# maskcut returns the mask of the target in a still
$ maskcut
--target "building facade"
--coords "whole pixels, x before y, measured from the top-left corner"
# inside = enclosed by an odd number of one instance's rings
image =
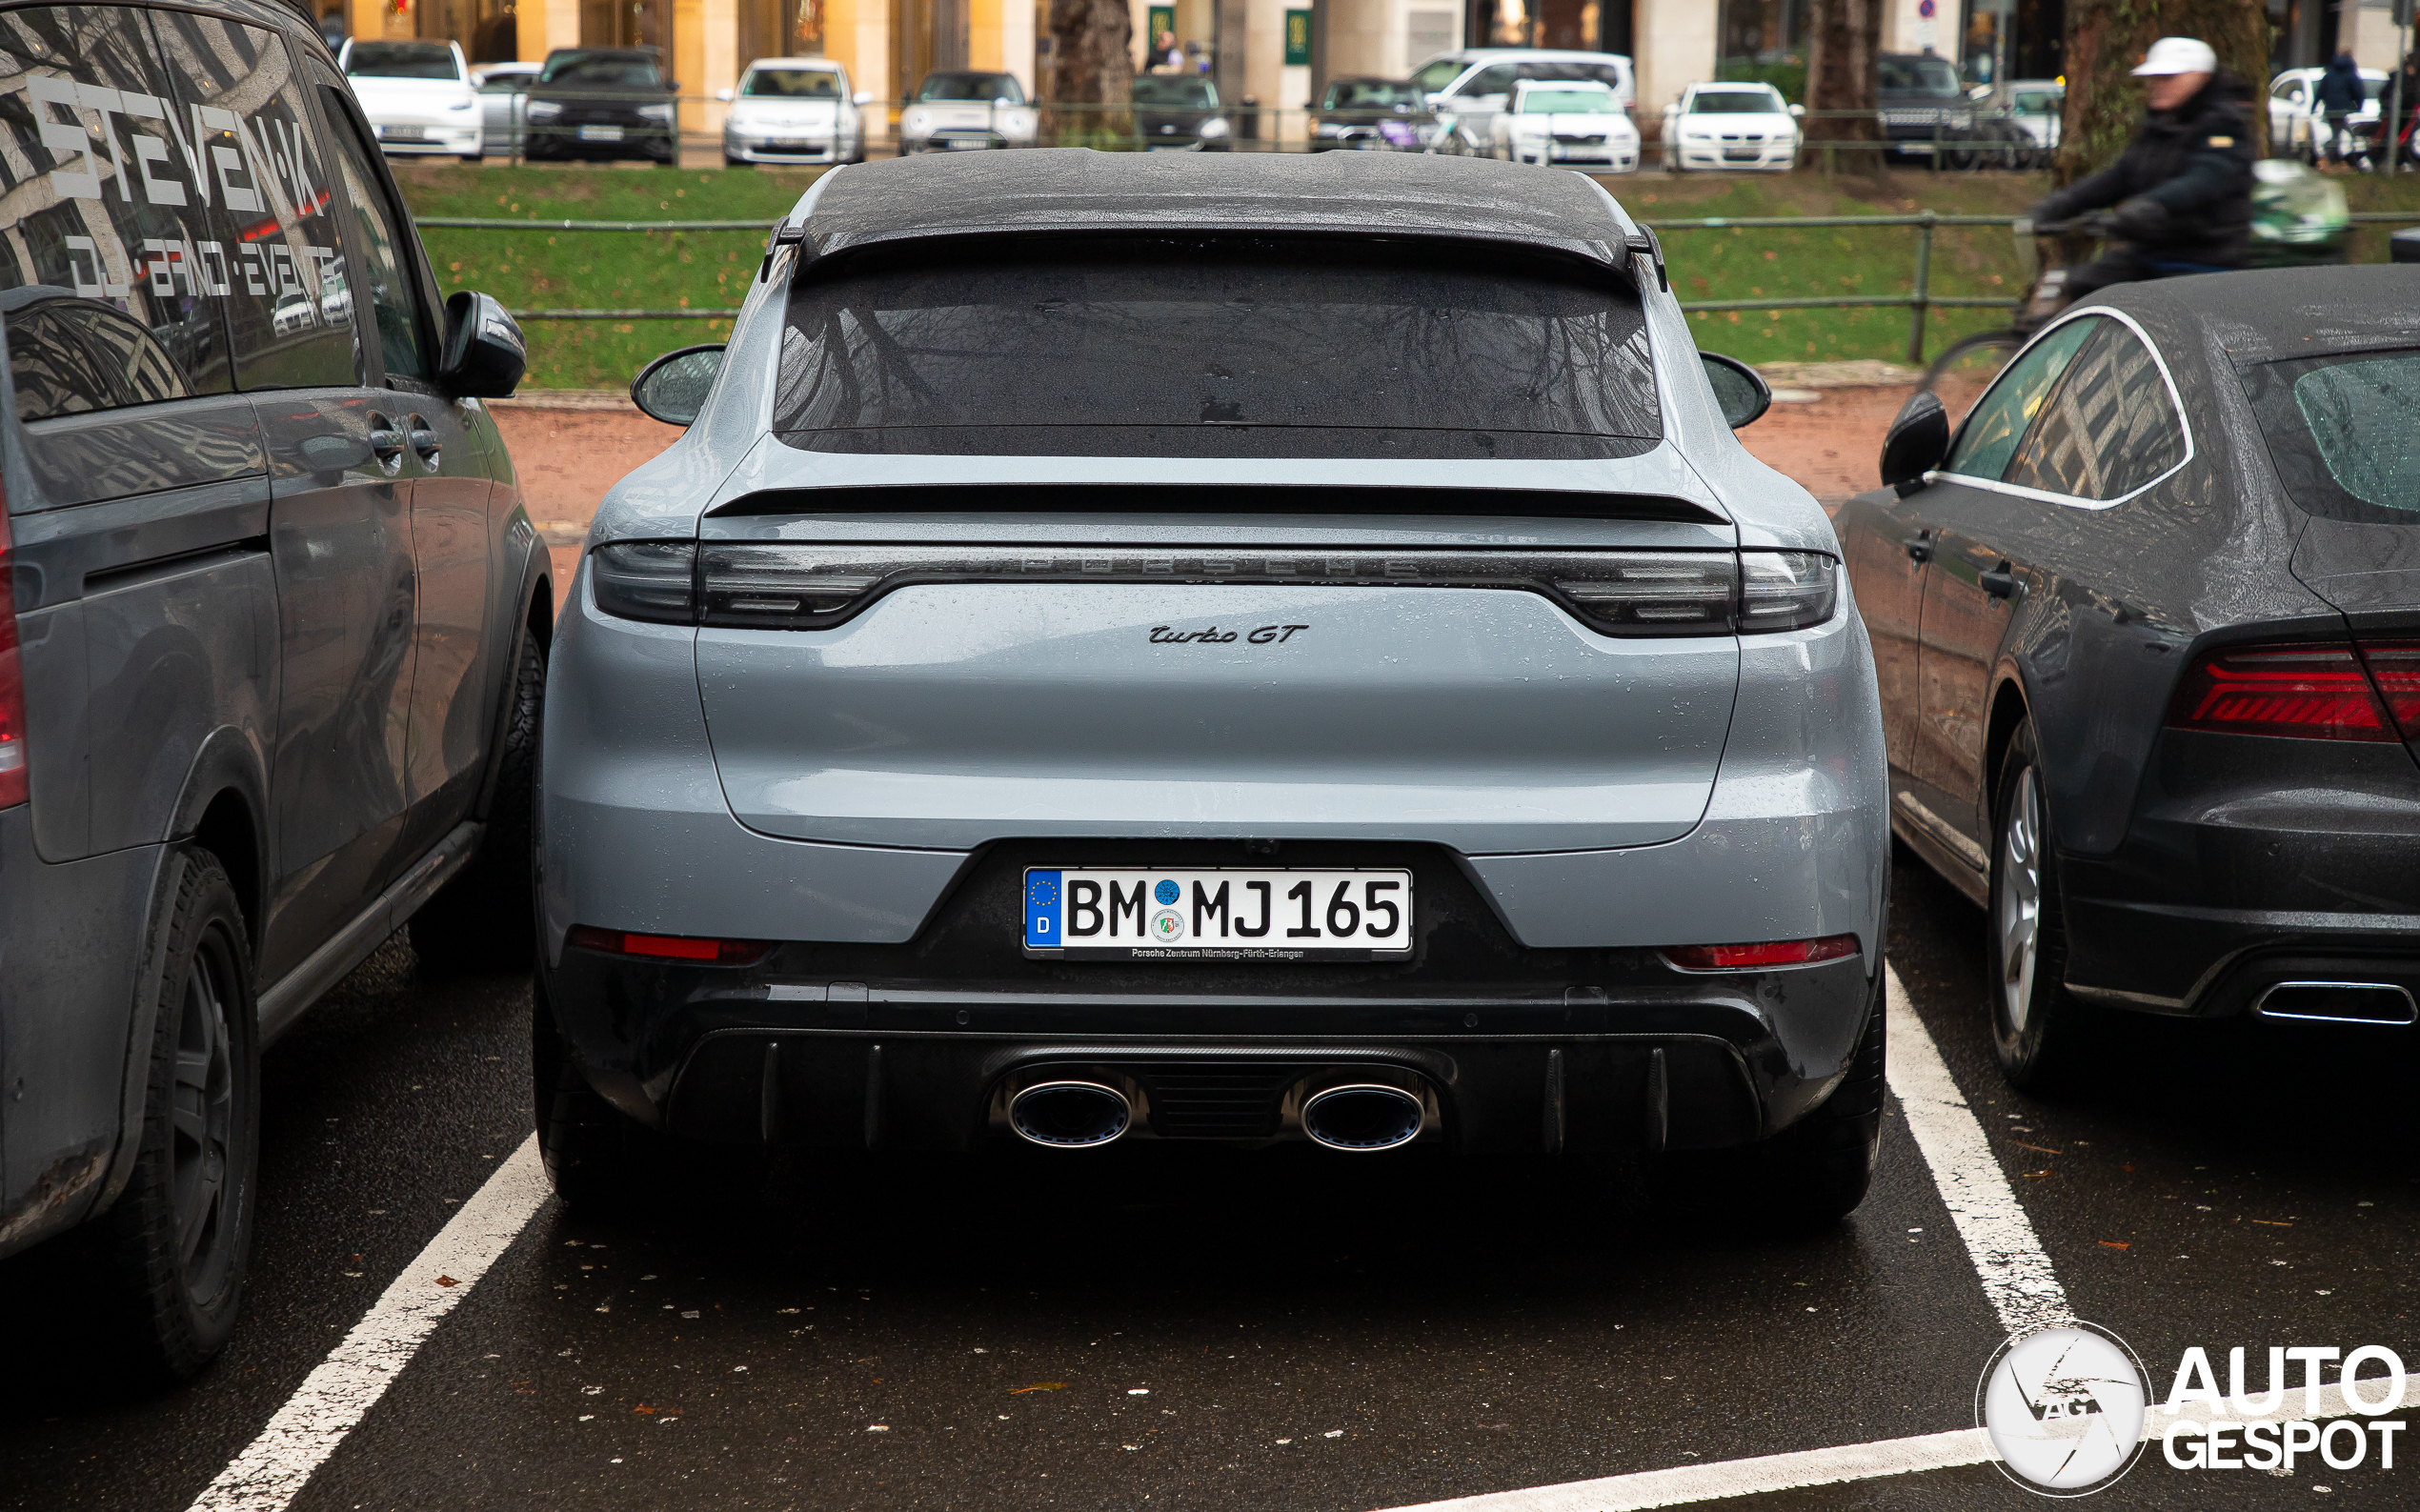
[[[1435,53],[1462,46],[1550,47],[1625,53],[1635,60],[1640,121],[1650,122],[1689,84],[1712,78],[1765,78],[1802,99],[1810,32],[1810,0],[1129,0],[1138,61],[1161,32],[1172,33],[1189,67],[1211,76],[1223,101],[1297,111],[1308,103],[1320,78],[1361,74],[1402,77]],[[693,133],[719,131],[721,109],[713,99],[756,56],[826,55],[846,65],[857,89],[894,102],[909,96],[931,69],[968,68],[1016,73],[1030,93],[1050,97],[1049,0],[336,0],[353,36],[453,38],[474,62],[542,59],[555,47],[647,45],[663,50],[683,96],[682,127]],[[1939,53],[1957,62],[1970,83],[2059,76],[2066,0],[1885,0],[1885,50]],[[2275,68],[2322,62],[2348,46],[2366,67],[2391,68],[2401,53],[2389,0],[2267,0],[2277,35]]]

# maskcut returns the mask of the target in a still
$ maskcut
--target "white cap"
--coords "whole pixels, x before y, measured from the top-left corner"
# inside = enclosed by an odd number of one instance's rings
[[[2166,37],[2156,40],[2148,50],[2141,64],[2131,71],[2134,76],[2156,76],[2216,71],[2217,60],[2214,50],[2203,41],[2187,37]]]

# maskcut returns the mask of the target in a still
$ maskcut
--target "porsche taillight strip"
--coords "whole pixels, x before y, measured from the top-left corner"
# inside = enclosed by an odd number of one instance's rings
[[[1508,589],[1541,593],[1602,634],[1623,636],[1765,633],[1804,628],[1829,620],[1838,602],[1837,563],[1819,553],[1640,550],[1454,552],[1234,551],[1167,554],[1131,548],[1064,551],[1020,547],[865,546],[757,543],[620,542],[597,549],[591,564],[598,607],[626,618],[732,628],[814,631],[837,625],[891,591],[915,585],[1042,583]]]

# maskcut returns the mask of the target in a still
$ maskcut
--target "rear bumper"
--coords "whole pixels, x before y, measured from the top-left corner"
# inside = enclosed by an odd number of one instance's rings
[[[2244,1013],[2269,986],[2286,980],[2394,981],[2420,986],[2420,873],[2412,864],[2414,835],[2420,835],[2420,791],[2399,748],[2330,752],[2333,767],[2292,781],[2249,766],[2274,741],[2252,741],[2253,749],[2234,764],[2242,778],[2189,796],[2167,796],[2158,782],[2118,848],[2105,857],[2064,857],[2060,872],[2068,937],[2067,985],[2087,1000],[2157,1013],[2214,1017]]]
[[[1427,1095],[1437,1114],[1425,1138],[1465,1154],[1711,1148],[1749,1143],[1798,1119],[1837,1085],[1876,998],[1865,958],[1766,974],[1685,975],[1648,961],[1615,985],[1351,998],[1140,995],[984,990],[955,982],[815,980],[813,949],[788,946],[753,968],[642,963],[571,948],[546,975],[546,992],[575,1061],[598,1092],[634,1119],[688,1139],[821,1147],[966,1151],[1001,1137],[1000,1112],[1011,1088],[1071,1076],[1120,1084],[1138,1105],[1138,1138],[1260,1142],[1301,1138],[1297,1110],[1307,1093],[1349,1081],[1386,1080]]]

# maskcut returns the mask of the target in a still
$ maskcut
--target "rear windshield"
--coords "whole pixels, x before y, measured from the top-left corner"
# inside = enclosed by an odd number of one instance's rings
[[[1367,80],[1346,80],[1331,84],[1322,99],[1321,110],[1407,107],[1418,107],[1421,103],[1420,89],[1408,82]]]
[[[951,71],[928,74],[917,97],[919,102],[947,101],[990,101],[1005,99],[1015,104],[1024,104],[1023,89],[1015,75],[1006,73]]]
[[[750,71],[741,85],[740,95],[753,98],[791,98],[837,101],[841,95],[839,75],[827,70],[759,68]]]
[[[355,43],[347,57],[346,71],[351,76],[386,77],[432,80],[453,80],[460,78],[451,47],[443,43],[366,41]]]
[[[1197,78],[1143,75],[1134,78],[1131,97],[1135,104],[1152,107],[1185,109],[1208,109],[1216,106],[1218,102],[1215,87],[1206,79]]]
[[[1746,113],[1778,113],[1784,109],[1778,96],[1764,91],[1702,91],[1690,97],[1689,113],[1700,114]]]
[[[1583,113],[1610,114],[1619,112],[1619,105],[1610,91],[1601,88],[1571,88],[1567,89],[1534,89],[1522,92],[1519,109],[1523,113]]]
[[[2420,524],[2420,351],[2343,354],[2266,364],[2248,370],[2243,378],[2273,460],[2289,494],[2308,512],[2324,516],[2384,523]]]
[[[1642,305],[1626,281],[1583,264],[1385,243],[1239,238],[1210,242],[1116,238],[882,252],[793,287],[774,425],[792,444],[814,450],[884,453],[1230,456],[1597,457],[1638,454],[1662,434]]]
[[[540,80],[541,84],[581,88],[661,88],[661,78],[655,61],[642,57],[607,54],[572,54],[548,60]]]
[[[1963,92],[1956,71],[1946,60],[1935,57],[1884,57],[1879,62],[1879,86],[1882,91],[1947,96],[1960,96]]]

